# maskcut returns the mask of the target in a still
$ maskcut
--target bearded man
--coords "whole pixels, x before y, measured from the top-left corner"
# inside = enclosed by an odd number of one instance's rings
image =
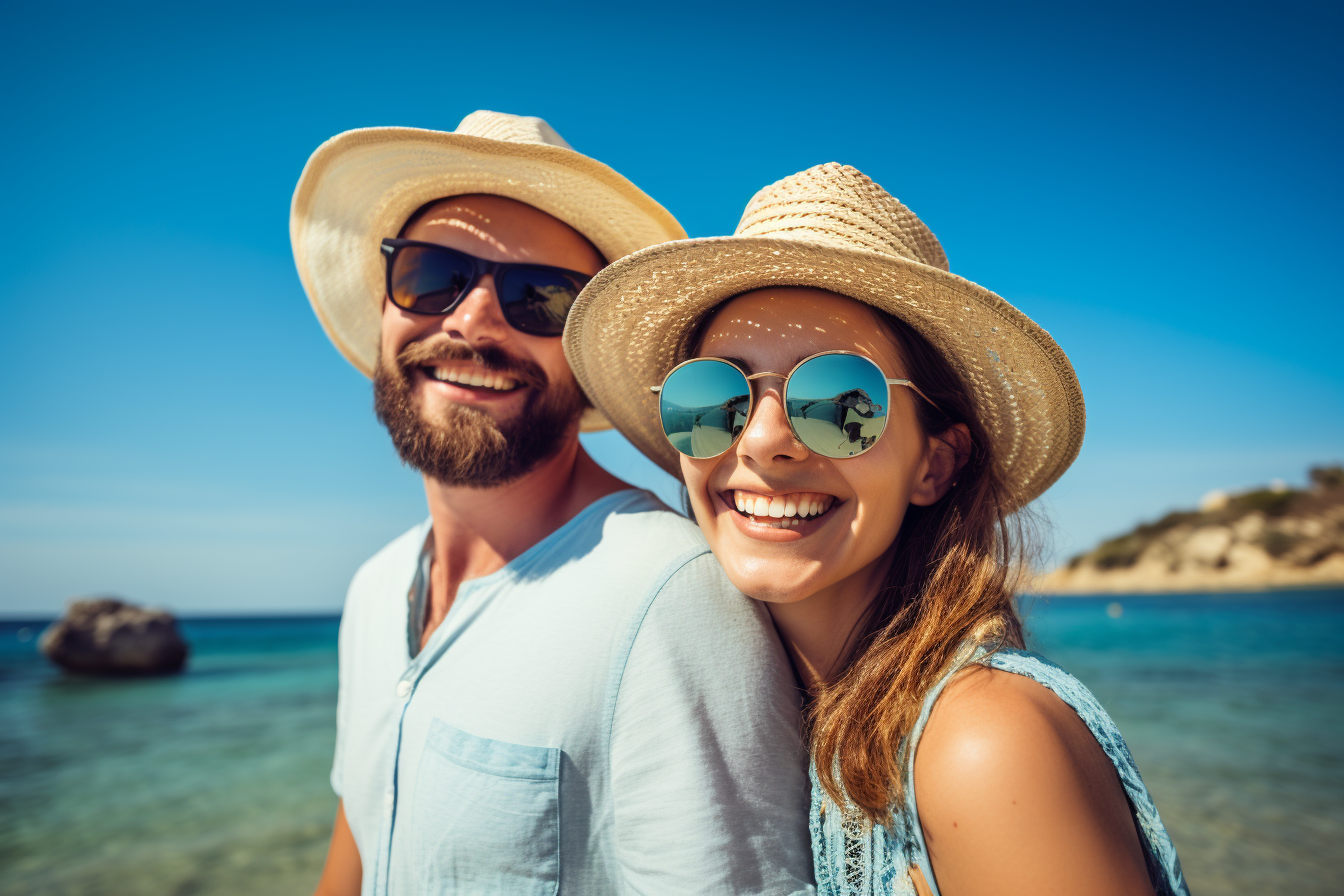
[[[606,425],[581,392],[563,356],[560,337],[568,310],[584,283],[611,259],[685,234],[670,214],[619,174],[572,149],[542,120],[477,111],[451,133],[395,128],[362,129],[337,136],[316,150],[301,176],[291,211],[291,236],[300,277],[319,318],[338,350],[374,380],[376,410],[404,461],[422,472],[430,516],[363,564],[350,585],[341,624],[337,740],[331,780],[340,801],[319,894],[794,893],[811,891],[806,762],[799,736],[798,690],[767,616],[730,585],[692,523],[604,471],[581,449],[578,430]]]

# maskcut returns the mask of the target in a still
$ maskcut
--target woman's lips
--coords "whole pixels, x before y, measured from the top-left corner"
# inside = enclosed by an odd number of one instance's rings
[[[735,489],[713,494],[719,511],[728,514],[739,531],[750,537],[764,541],[781,542],[795,541],[812,533],[824,525],[827,515],[841,503],[835,496],[814,492],[800,492],[769,494],[745,490]]]
[[[813,492],[798,492],[769,495],[735,488],[732,492],[732,500],[739,512],[760,519],[768,518],[777,520],[796,521],[817,517],[827,512],[835,500],[834,496]]]

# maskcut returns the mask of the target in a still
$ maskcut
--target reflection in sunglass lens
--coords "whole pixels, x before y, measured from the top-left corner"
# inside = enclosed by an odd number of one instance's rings
[[[520,331],[535,335],[554,336],[563,333],[566,318],[586,280],[550,268],[516,267],[504,274],[498,287],[501,306],[511,325]]]
[[[446,312],[459,298],[473,274],[473,264],[469,259],[447,252],[408,245],[397,251],[393,265],[391,281],[391,299],[400,307],[420,313],[434,314]]]
[[[744,375],[730,364],[716,359],[698,359],[676,369],[667,379],[660,394],[660,414],[664,431],[673,446],[680,452],[691,457],[706,458],[717,456],[730,448],[745,427],[750,405],[750,387]]]
[[[800,440],[812,451],[830,458],[845,458],[861,453],[872,446],[886,427],[888,387],[883,373],[874,363],[858,355],[842,354],[826,354],[810,359],[796,369],[788,382],[785,399],[789,419]]]

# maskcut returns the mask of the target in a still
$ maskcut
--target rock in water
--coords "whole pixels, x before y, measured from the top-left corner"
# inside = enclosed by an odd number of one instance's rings
[[[89,674],[122,675],[174,673],[183,669],[189,649],[178,630],[175,618],[165,610],[139,607],[114,598],[72,600],[64,617],[45,630],[40,642],[43,653],[56,664],[70,671]]]

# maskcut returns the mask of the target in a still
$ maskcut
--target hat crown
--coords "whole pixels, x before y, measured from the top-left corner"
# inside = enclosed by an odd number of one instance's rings
[[[531,116],[520,116],[483,110],[479,110],[466,115],[453,133],[513,143],[550,145],[568,149],[573,149],[544,119]]]
[[[947,271],[950,265],[940,243],[926,225],[906,206],[854,167],[833,162],[819,165],[785,178],[758,191],[749,202],[735,232],[735,236],[770,237],[848,249],[859,249],[901,257]]]

